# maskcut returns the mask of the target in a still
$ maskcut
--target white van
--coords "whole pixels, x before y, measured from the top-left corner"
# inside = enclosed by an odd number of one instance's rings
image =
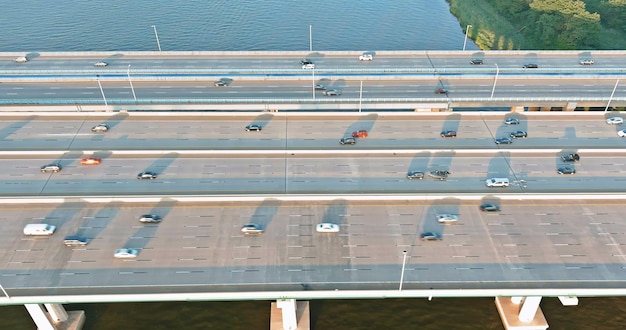
[[[509,179],[507,178],[491,178],[486,180],[486,186],[489,187],[508,187],[509,185]]]
[[[47,224],[27,224],[24,228],[23,232],[25,236],[26,235],[34,235],[38,236],[45,235],[51,235],[55,232],[56,226]]]

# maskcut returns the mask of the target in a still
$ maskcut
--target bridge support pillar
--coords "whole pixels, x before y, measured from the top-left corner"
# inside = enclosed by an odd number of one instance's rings
[[[280,299],[276,302],[271,304],[270,330],[310,330],[310,326],[309,301],[297,301],[294,299]]]
[[[38,330],[81,330],[84,323],[85,317],[84,311],[72,311],[68,313],[61,304],[24,304],[36,325]]]
[[[504,326],[505,330],[544,330],[548,328],[548,324],[539,305],[542,297],[513,297],[509,298],[505,297],[496,297],[495,300],[496,305]]]

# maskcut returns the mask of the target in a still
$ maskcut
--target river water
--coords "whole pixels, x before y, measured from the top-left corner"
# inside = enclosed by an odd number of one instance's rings
[[[4,52],[84,51],[155,51],[160,45],[163,51],[232,51],[273,50],[306,51],[312,46],[313,50],[461,50],[464,42],[463,29],[451,14],[445,0],[363,0],[359,1],[337,0],[315,1],[281,0],[209,0],[205,1],[123,0],[96,1],[90,0],[26,0],[14,1],[0,0],[0,44]],[[312,325],[314,330],[355,329],[503,329],[492,299],[476,299],[400,299],[349,301],[328,300],[311,302]],[[269,301],[239,302],[90,304],[68,305],[68,309],[83,309],[87,315],[86,330],[126,329],[267,329],[269,321]],[[578,307],[562,307],[557,298],[545,298],[541,304],[552,329],[624,329],[626,298],[582,298]],[[23,306],[0,307],[0,329],[35,329],[34,324]],[[466,48],[473,51],[479,48],[469,39]],[[155,27],[158,34],[159,45],[155,36]]]

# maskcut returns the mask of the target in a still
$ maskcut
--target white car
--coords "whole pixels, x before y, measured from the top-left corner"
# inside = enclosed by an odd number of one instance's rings
[[[95,65],[93,66],[98,67],[104,67],[108,66],[108,63],[103,61],[99,61],[93,64]]]
[[[13,60],[17,63],[24,63],[28,62],[28,58],[25,56],[20,56],[16,58]]]
[[[441,223],[455,223],[458,221],[458,217],[457,215],[447,214],[440,214],[438,215],[437,216],[437,221]]]
[[[146,215],[142,215],[139,217],[139,221],[142,223],[159,223],[163,220],[162,219],[160,216],[152,214],[144,214]]]
[[[134,249],[130,249],[124,248],[125,249],[121,249],[115,250],[114,255],[115,258],[125,259],[132,258],[136,258],[138,254],[138,250]]]
[[[611,117],[606,120],[606,123],[610,125],[619,125],[623,124],[623,118],[621,117]]]
[[[302,69],[313,69],[315,68],[315,64],[313,63],[310,63],[302,65]]]
[[[363,54],[359,56],[359,60],[362,61],[372,61],[373,59],[373,55],[371,54]]]
[[[626,130],[621,130],[617,132],[617,135],[620,137],[626,137]]]
[[[97,133],[103,132],[107,132],[109,128],[107,124],[103,123],[97,125],[92,127],[91,130],[92,132]]]
[[[340,227],[336,224],[332,223],[321,223],[316,226],[316,231],[322,233],[336,233],[340,231]]]

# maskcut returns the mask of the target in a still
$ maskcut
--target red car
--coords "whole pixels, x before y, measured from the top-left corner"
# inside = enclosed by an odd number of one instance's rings
[[[87,158],[85,158],[81,159],[80,163],[84,165],[99,165],[101,162],[101,158],[89,157]]]
[[[368,133],[367,130],[358,130],[360,131],[356,131],[352,132],[352,137],[359,138],[363,138],[368,137]]]

